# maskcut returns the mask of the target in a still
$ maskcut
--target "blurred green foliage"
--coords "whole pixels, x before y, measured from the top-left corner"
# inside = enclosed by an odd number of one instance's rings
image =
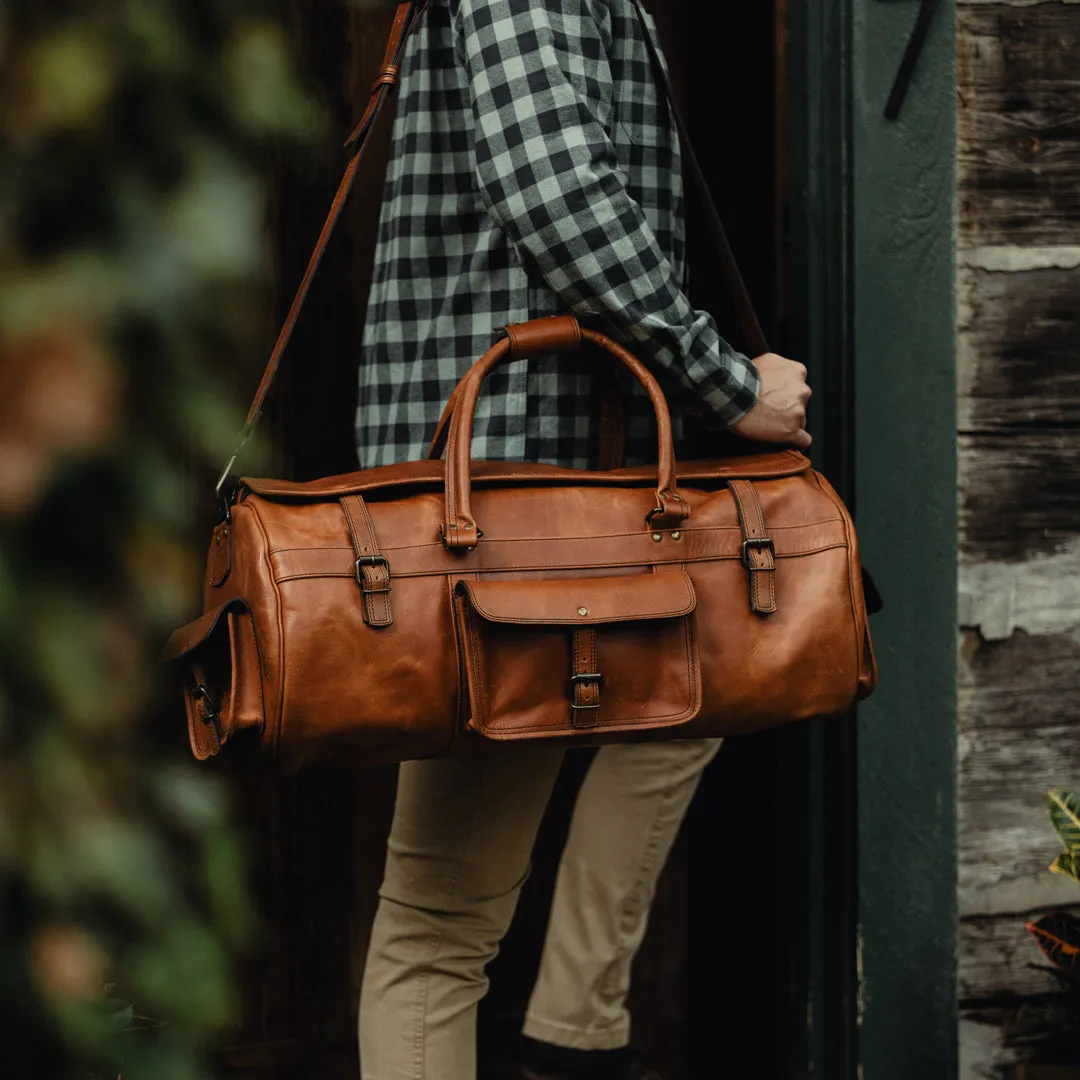
[[[226,790],[188,761],[175,700],[162,712],[156,654],[168,631],[189,616],[200,587],[201,558],[191,525],[242,418],[227,374],[266,344],[264,177],[268,147],[296,143],[317,119],[296,82],[275,4],[248,0],[10,0],[0,7],[0,1003],[0,1075],[7,1080],[95,1077],[176,1080],[205,1076],[201,1052],[213,1032],[236,1015],[233,961],[253,930],[238,835],[229,824]]]

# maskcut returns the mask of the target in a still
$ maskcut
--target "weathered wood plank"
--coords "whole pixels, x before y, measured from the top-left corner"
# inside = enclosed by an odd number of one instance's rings
[[[1011,1068],[1019,1058],[1005,1046],[1003,1028],[1008,1018],[1008,1011],[1005,1007],[993,1009],[963,1009],[960,1013],[959,1036],[959,1080],[1005,1080],[1011,1076]]]
[[[1009,273],[993,272],[962,267],[958,276],[958,425],[961,432],[1031,431],[1054,425],[1080,426],[1080,267],[1070,269],[1054,268]]]
[[[1018,629],[1006,640],[987,640],[973,628],[962,631],[958,673],[958,706],[960,732],[1000,727],[1016,730],[1037,739],[1044,729],[1060,725],[1080,725],[1080,697],[1077,693],[1080,670],[1080,640],[1070,632],[1037,636]],[[976,605],[970,605],[968,610],[977,610]]]
[[[1022,1041],[1023,1019],[1028,1006],[1027,1000],[1014,998],[990,1004],[981,1003],[960,1009],[959,1056],[959,1080],[1016,1080],[1015,1067],[1025,1060],[1030,1051],[1027,1047],[1018,1045]]]
[[[1003,641],[1019,630],[1032,635],[1076,634],[1080,620],[1080,542],[1071,538],[1052,553],[1035,553],[1026,560],[992,562],[965,558],[960,569],[958,607],[960,625],[977,629],[987,641]]]
[[[1032,996],[1057,992],[1057,980],[1037,967],[1042,957],[1023,928],[1025,914],[1078,900],[1076,885],[1046,870],[1059,846],[1045,814],[1045,788],[1075,785],[1080,777],[1080,589],[1072,585],[1080,573],[1080,435],[1080,327],[1077,246],[1080,240],[1080,69],[1075,60],[1080,42],[1080,6],[1075,3],[957,2],[959,231],[958,392],[962,636],[959,663],[959,816],[960,998],[968,1003],[961,1020],[962,1080],[1005,1080],[1027,1052],[1016,1045]]]
[[[1080,534],[1080,435],[1073,430],[1052,429],[1012,434],[960,434],[958,441],[959,465],[959,522],[961,559],[970,562],[1001,560],[1022,561],[1038,553],[1054,553]]]
[[[989,244],[1075,244],[1080,241],[1080,66],[1075,62],[1080,46],[1080,4],[1044,3],[1020,7],[1002,4],[961,5],[957,11],[958,162],[960,202],[960,233],[962,246]]]
[[[1065,904],[1080,904],[1080,887],[1070,880],[1049,872],[1048,866],[1061,849],[1046,812],[1046,790],[1051,787],[1073,788],[1080,774],[1080,725],[1044,729],[1034,738],[1030,732],[999,727],[961,732],[959,750],[959,801],[958,810],[959,856],[958,897],[961,916],[983,915],[1023,911]]]
[[[988,1001],[998,998],[1055,993],[1060,990],[1060,982],[1043,967],[1045,960],[1023,925],[1031,915],[1015,913],[992,917],[968,917],[961,920],[958,952],[959,998],[961,1002]]]

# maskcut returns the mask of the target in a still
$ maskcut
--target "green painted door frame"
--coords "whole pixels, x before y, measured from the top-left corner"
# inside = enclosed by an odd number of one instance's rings
[[[860,708],[856,723],[823,725],[791,733],[792,751],[809,764],[792,806],[802,807],[796,870],[806,876],[806,895],[799,918],[806,940],[794,970],[794,1029],[806,1033],[792,1061],[792,1077],[842,1080],[952,1080],[956,1075],[956,490],[954,226],[955,93],[953,0],[940,0],[900,117],[886,120],[883,111],[921,0],[791,0],[789,30],[791,164],[792,348],[812,369],[815,460],[854,506],[864,560],[880,583],[887,607],[872,623],[882,680],[877,694]]]

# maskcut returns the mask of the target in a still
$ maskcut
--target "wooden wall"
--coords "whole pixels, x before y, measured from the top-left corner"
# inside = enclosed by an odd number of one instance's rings
[[[1080,3],[1055,0],[958,0],[959,326],[960,603],[959,740],[961,1076],[966,1080],[1010,1076],[1009,1063],[1022,1058],[1020,1041],[1056,982],[1037,966],[1041,957],[1023,929],[1024,919],[1053,905],[1080,903],[1078,886],[1046,871],[1057,846],[1045,812],[1045,789],[1080,785]]]

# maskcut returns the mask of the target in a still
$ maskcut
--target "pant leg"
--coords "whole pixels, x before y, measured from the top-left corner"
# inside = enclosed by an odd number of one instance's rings
[[[552,1045],[584,1050],[610,1050],[629,1044],[630,1018],[626,1005],[632,961],[643,939],[655,887],[703,771],[720,748],[720,739],[674,742],[607,746],[600,750],[584,782],[573,815],[569,839],[560,864],[554,900],[538,978],[529,1005],[524,1028],[525,1035]]]
[[[402,766],[385,873],[362,987],[359,1032],[363,1080],[476,1080],[476,1007],[488,987],[485,971],[511,921],[521,886],[527,875],[535,836],[562,761],[561,750],[497,746],[476,757],[408,763]]]

